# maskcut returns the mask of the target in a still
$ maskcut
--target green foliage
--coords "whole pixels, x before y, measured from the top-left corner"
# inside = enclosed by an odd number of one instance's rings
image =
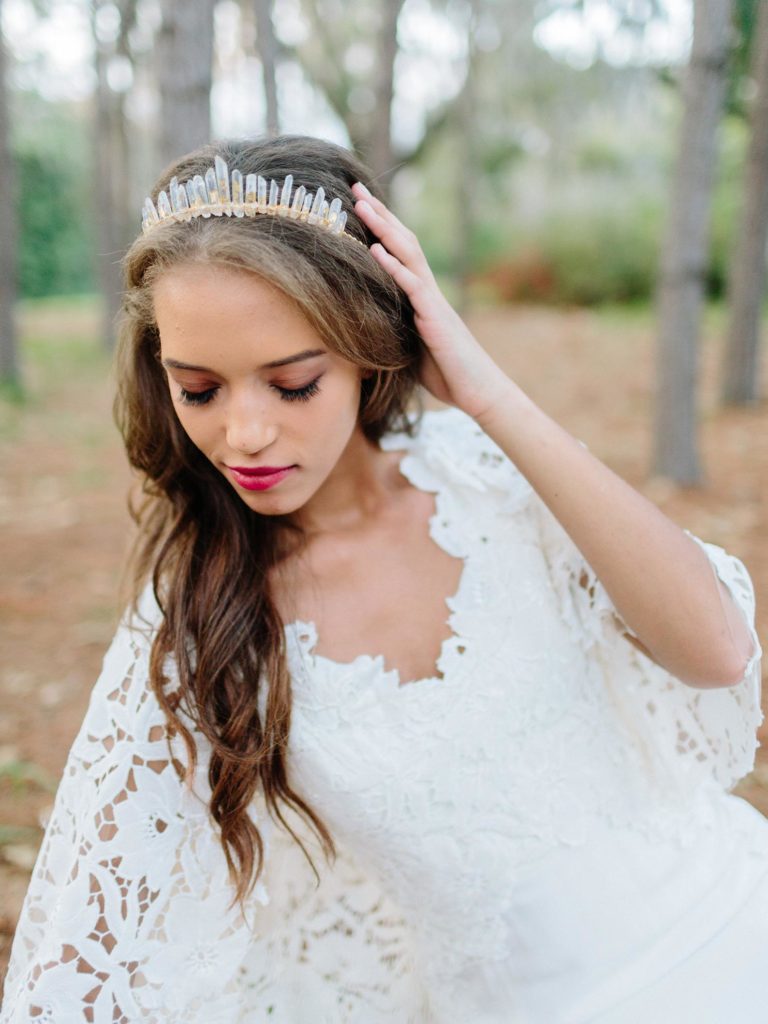
[[[29,827],[0,824],[0,847],[13,845],[21,843],[38,842],[40,837],[40,830]]]
[[[517,239],[505,257],[495,259],[479,277],[491,284],[502,299],[590,305],[648,300],[654,288],[660,239],[661,211],[657,203],[648,199],[636,200],[623,206],[602,209],[596,204],[581,208],[554,209],[536,227]]]
[[[16,154],[19,183],[19,275],[21,295],[30,297],[81,292],[92,288],[91,259],[92,242],[83,213],[83,203],[77,170],[63,151],[55,155],[26,150]]]
[[[731,53],[726,110],[741,116],[746,116],[748,105],[745,98],[749,95],[750,69],[752,58],[753,41],[756,37],[757,18],[760,0],[735,0],[733,12],[733,47]]]
[[[725,296],[729,266],[741,209],[744,163],[749,134],[746,122],[738,116],[730,116],[723,121],[721,135],[720,159],[713,200],[711,231],[711,252],[707,278],[707,289],[710,296],[716,298]]]
[[[486,258],[474,265],[482,267],[475,280],[491,288],[500,300],[563,303],[589,306],[607,303],[628,303],[653,299],[665,212],[664,199],[629,197],[625,206],[600,208],[593,203],[583,208],[555,209],[521,237],[499,223],[483,226],[474,241],[484,240]],[[729,171],[729,160],[720,175],[713,205],[709,262],[706,277],[707,297],[715,300],[724,296],[739,204],[738,176]]]
[[[625,210],[585,212],[568,218],[555,214],[547,219],[542,240],[543,252],[552,269],[555,283],[555,300],[583,305],[591,305],[602,302],[629,302],[647,298],[654,286],[659,246],[660,211],[656,205],[637,203]]]
[[[30,788],[38,788],[54,794],[56,790],[56,782],[40,769],[40,767],[32,762],[17,759],[0,765],[0,784],[6,781],[10,784],[12,791],[18,794],[26,791]]]
[[[19,227],[19,272],[21,297],[32,297],[93,291],[92,256],[94,248],[91,208],[89,109],[68,103],[53,103],[28,90],[17,90],[12,96],[13,153],[16,162],[17,200]]]

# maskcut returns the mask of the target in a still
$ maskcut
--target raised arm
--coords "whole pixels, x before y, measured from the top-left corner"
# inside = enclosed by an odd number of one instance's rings
[[[704,688],[736,685],[758,652],[740,609],[719,580],[704,550],[651,502],[613,472],[532,401],[485,352],[439,290],[416,237],[379,201],[356,183],[356,212],[381,241],[371,246],[371,253],[407,293],[415,310],[415,322],[425,344],[421,381],[440,400],[455,405],[474,419],[519,468],[592,567],[643,650],[660,665],[690,686]]]

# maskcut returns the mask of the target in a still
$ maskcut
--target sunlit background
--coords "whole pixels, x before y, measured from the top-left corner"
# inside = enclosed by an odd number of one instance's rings
[[[462,260],[467,238],[459,230],[462,203],[472,200],[470,265],[479,272],[519,255],[518,275],[510,265],[504,292],[545,291],[530,297],[581,302],[648,298],[657,252],[655,233],[662,218],[679,109],[677,75],[689,57],[692,9],[686,0],[629,3],[455,2],[406,0],[398,21],[391,123],[392,165],[374,168],[376,175],[393,173],[393,195],[404,217],[418,230],[438,271],[451,274]],[[80,291],[94,284],[93,151],[93,110],[97,94],[96,50],[103,54],[107,90],[122,100],[131,171],[125,175],[135,228],[142,198],[163,165],[158,143],[164,133],[156,70],[156,45],[163,15],[161,2],[146,0],[133,4],[4,0],[3,26],[9,51],[15,146],[21,169],[21,286],[24,296]],[[354,3],[275,0],[272,19],[278,52],[275,72],[280,131],[313,133],[343,144],[365,144],[364,124],[376,107],[377,40],[384,5],[369,0]],[[210,98],[212,136],[257,134],[265,130],[265,101],[252,4],[223,0],[213,6],[214,52]],[[718,206],[713,271],[721,273],[731,194],[725,188]],[[739,159],[745,127],[735,118],[725,145],[732,165]],[[601,261],[597,238],[611,245],[623,236],[622,268],[608,251]],[[472,112],[467,116],[460,102],[472,76]],[[464,196],[466,161],[471,162],[472,197]],[[125,40],[119,39],[130,6],[136,7]],[[47,193],[57,212],[43,215]],[[590,258],[590,281],[585,280],[583,259]],[[547,286],[540,271],[547,269],[554,275]],[[50,247],[41,267],[39,246]],[[542,266],[532,266],[535,246]]]

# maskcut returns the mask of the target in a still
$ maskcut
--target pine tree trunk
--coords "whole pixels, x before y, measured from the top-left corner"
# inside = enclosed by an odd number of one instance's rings
[[[756,403],[759,399],[760,368],[759,363],[761,309],[765,288],[766,264],[766,245],[768,241],[768,3],[761,3],[753,43],[752,73],[757,90],[750,118],[751,132],[744,176],[742,213],[728,280],[729,323],[724,354],[721,398],[725,404],[741,404]]]
[[[7,75],[4,41],[0,31],[0,180],[3,184],[0,190],[0,224],[2,228],[2,241],[0,245],[0,381],[11,386],[18,386],[20,373],[16,339],[15,308],[17,293],[17,238],[15,198],[15,177],[11,147],[9,106],[6,81]],[[0,27],[2,23],[2,0],[0,0]]]
[[[157,47],[157,78],[160,95],[160,113],[159,150],[162,162],[165,166],[211,139],[210,100],[212,73],[215,0],[162,0],[162,18]]]
[[[381,0],[381,22],[377,43],[378,54],[374,84],[376,103],[371,117],[366,155],[379,184],[387,191],[389,183],[395,169],[391,125],[391,115],[394,90],[394,67],[398,50],[397,27],[404,0]]]
[[[261,65],[266,107],[266,134],[273,137],[279,133],[279,112],[276,79],[276,69],[277,47],[272,18],[273,0],[255,0],[256,46]]]
[[[456,109],[458,134],[461,145],[462,155],[458,168],[457,194],[458,206],[455,261],[455,273],[457,288],[456,307],[461,314],[469,309],[469,290],[471,269],[472,241],[477,218],[476,201],[477,182],[479,177],[477,154],[477,79],[479,67],[478,51],[476,40],[479,0],[469,0],[468,50],[466,79]]]
[[[125,95],[111,90],[107,78],[108,63],[114,54],[112,44],[105,44],[98,39],[95,21],[102,0],[97,0],[91,7],[96,79],[93,155],[95,172],[94,198],[97,233],[96,269],[103,306],[101,333],[103,348],[111,350],[115,342],[115,321],[121,302],[122,282],[121,259],[137,226],[138,217],[135,210],[125,209],[130,197],[130,153],[125,114]],[[124,37],[130,30],[135,20],[136,4],[132,0],[119,4]]]
[[[694,32],[691,59],[684,78],[684,108],[679,149],[663,243],[657,300],[659,317],[654,472],[690,486],[701,482],[696,423],[697,346],[705,289],[705,278],[708,254],[710,213],[717,148],[717,135],[725,97],[732,0],[696,0],[694,7]]]

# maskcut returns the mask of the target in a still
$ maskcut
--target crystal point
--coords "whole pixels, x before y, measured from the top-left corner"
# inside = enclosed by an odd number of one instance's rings
[[[280,206],[287,208],[290,207],[292,187],[293,183],[293,175],[288,175],[284,180],[284,182],[280,198]]]
[[[230,203],[230,190],[228,166],[221,156],[216,155],[214,163],[214,174],[218,195],[217,202],[226,203]]]
[[[179,187],[178,178],[174,176],[171,179],[169,185],[170,202],[173,211],[178,212],[180,208],[178,195]]]
[[[301,185],[295,191],[291,207],[290,216],[294,218],[298,217],[301,212],[306,190],[305,186]]]
[[[333,227],[337,220],[341,211],[342,205],[341,199],[337,197],[331,202],[328,213],[328,228]]]
[[[208,168],[205,173],[205,183],[209,205],[218,205],[220,200],[216,176],[215,172],[213,168]]]
[[[196,175],[192,180],[192,184],[194,196],[189,198],[193,199],[191,205],[196,209],[205,206],[208,201],[207,191],[204,179],[200,175]]]
[[[324,200],[325,193],[323,188],[319,187],[315,195],[308,217],[308,223],[315,223],[318,221]]]
[[[157,208],[160,219],[163,219],[171,216],[173,212],[168,195],[164,189],[158,195]]]
[[[233,211],[236,216],[242,218],[244,215],[244,210],[241,208],[243,204],[243,181],[241,172],[236,169],[232,171],[231,182],[231,199],[234,209]]]
[[[145,200],[144,209],[147,219],[150,224],[155,224],[159,222],[159,218],[154,204],[151,198],[147,197]]]

